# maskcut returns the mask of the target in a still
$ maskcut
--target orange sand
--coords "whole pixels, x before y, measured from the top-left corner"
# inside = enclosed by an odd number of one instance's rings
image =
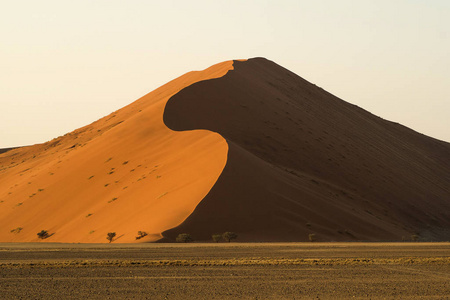
[[[0,242],[38,242],[37,233],[43,229],[54,235],[44,241],[51,242],[107,242],[106,237],[107,232],[117,232],[117,242],[134,242],[138,231],[145,231],[150,235],[138,241],[153,241],[161,238],[161,232],[177,225],[187,218],[216,182],[226,163],[228,147],[226,141],[218,134],[204,130],[184,132],[175,132],[165,126],[162,119],[164,108],[169,98],[182,89],[196,82],[222,76],[232,69],[233,61],[227,61],[198,72],[190,72],[166,84],[127,106],[87,126],[46,143],[12,150],[0,155]]]

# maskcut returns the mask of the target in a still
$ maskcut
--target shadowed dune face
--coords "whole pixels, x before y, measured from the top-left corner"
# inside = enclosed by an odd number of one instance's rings
[[[16,148],[3,148],[1,149],[0,150],[0,154],[7,152]]]
[[[165,104],[170,97],[193,83],[222,76],[233,68],[231,60],[198,72],[190,72],[166,84],[126,107],[87,126],[44,144],[10,150],[0,155],[0,242],[23,242],[38,241],[37,233],[45,229],[52,236],[42,241],[57,242],[108,242],[105,235],[109,232],[116,232],[116,242],[135,242],[138,230],[149,234],[138,241],[154,241],[161,238],[161,232],[178,225],[191,214],[194,209],[215,183],[226,163],[228,146],[225,140],[217,133],[201,130],[186,132],[173,132],[165,126],[162,119]]]
[[[450,224],[450,145],[415,132],[403,126],[384,120],[341,100],[274,63],[259,57],[245,62],[234,61],[234,70],[221,78],[195,83],[168,100],[164,114],[164,122],[171,129],[181,131],[186,130],[205,129],[220,133],[227,141],[229,146],[227,165],[214,187],[183,224],[163,234],[170,239],[182,232],[190,232],[198,239],[209,239],[213,232],[236,231],[242,240],[255,241],[307,241],[309,233],[315,233],[318,240],[396,240],[418,233],[426,239],[449,239]]]

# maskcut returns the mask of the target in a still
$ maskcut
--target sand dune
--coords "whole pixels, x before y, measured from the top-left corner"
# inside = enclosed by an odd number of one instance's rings
[[[106,242],[106,232],[117,232],[117,242],[135,242],[137,231],[145,231],[150,234],[137,242],[174,240],[178,233],[188,232],[197,240],[209,240],[212,232],[237,231],[240,241],[305,241],[312,232],[318,241],[343,240],[398,240],[418,233],[424,239],[449,240],[450,225],[450,144],[420,134],[400,125],[381,119],[358,107],[345,102],[263,57],[244,61],[228,61],[199,72],[190,72],[168,83],[131,104],[92,124],[44,144],[10,150],[0,155],[0,241],[37,241],[37,232],[43,229],[54,235],[43,241],[56,242]]]
[[[1,149],[0,150],[0,154],[4,153],[11,150],[16,149],[14,148],[3,148]]]
[[[417,234],[430,239],[450,239],[450,144],[427,137],[398,124],[381,119],[358,107],[345,102],[272,62],[258,57],[245,62],[234,62],[234,71],[218,79],[194,84],[169,99],[163,119],[169,127],[176,130],[208,129],[221,134],[229,144],[227,165],[215,186],[190,217],[180,226],[165,233],[170,239],[180,232],[193,232],[200,239],[207,239],[210,232],[238,231],[242,239],[250,241],[286,241],[307,240],[310,233],[315,233],[317,240],[397,240]]]
[[[227,144],[221,136],[209,131],[173,132],[164,125],[162,119],[165,104],[170,97],[192,83],[222,76],[232,69],[232,60],[211,67],[201,72],[190,72],[157,89],[128,106],[90,125],[44,144],[10,150],[0,155],[0,241],[12,242],[21,241],[38,241],[37,232],[45,230],[54,235],[44,241],[53,242],[106,242],[106,232],[117,232],[117,242],[134,242],[138,231],[145,231],[150,235],[138,241],[153,241],[161,238],[161,232],[179,224],[191,214],[195,207],[213,186],[225,166],[228,148]]]

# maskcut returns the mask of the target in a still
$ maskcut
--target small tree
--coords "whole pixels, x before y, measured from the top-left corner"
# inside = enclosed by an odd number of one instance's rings
[[[140,239],[148,235],[145,231],[138,231],[138,237],[137,235],[136,240]]]
[[[238,237],[236,233],[232,232],[225,232],[222,236],[224,240],[228,241],[226,242],[231,242],[231,240],[236,239]]]
[[[314,234],[309,234],[309,240],[310,242],[314,242],[316,239],[316,235]]]
[[[417,242],[419,240],[419,236],[417,234],[413,234],[412,236],[411,234],[411,240],[415,242]]]
[[[212,236],[212,240],[217,243],[222,239],[222,235],[220,234],[213,234]]]
[[[192,242],[193,240],[193,239],[191,235],[186,233],[182,233],[177,236],[176,241],[180,243],[185,243]]]
[[[116,235],[116,233],[114,232],[109,232],[108,234],[107,232],[107,237],[106,237],[109,242],[110,244]]]
[[[47,230],[41,230],[38,234],[37,232],[38,238],[43,239],[45,239],[49,237],[49,234]]]

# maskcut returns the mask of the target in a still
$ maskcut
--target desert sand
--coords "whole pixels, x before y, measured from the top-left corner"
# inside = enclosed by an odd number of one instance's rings
[[[257,57],[244,62],[234,62],[234,70],[220,78],[196,83],[179,92],[168,101],[163,119],[170,128],[177,130],[207,129],[221,134],[227,141],[229,148],[227,164],[219,179],[210,192],[181,226],[163,234],[173,239],[180,232],[195,233],[198,239],[207,239],[211,232],[234,231],[240,233],[240,239],[247,241],[307,241],[311,232],[320,241],[368,240],[377,241],[410,239],[411,235],[419,235],[422,240],[450,240],[450,144],[425,136],[399,124],[387,121],[338,98],[271,61]]]
[[[203,130],[185,132],[174,132],[165,126],[162,119],[165,105],[168,99],[185,87],[195,82],[222,76],[233,68],[231,61],[218,64],[200,72],[190,72],[168,83],[129,105],[87,126],[43,144],[11,150],[0,155],[0,241],[7,242],[38,241],[37,232],[47,230],[52,236],[43,241],[52,242],[109,242],[105,239],[107,232],[117,232],[116,242],[134,242],[138,231],[146,231],[149,235],[139,241],[154,241],[161,238],[161,232],[176,226],[189,216],[215,183],[226,163],[228,145],[219,134]]]
[[[387,121],[336,97],[275,63],[263,58],[241,61],[226,61],[199,72],[190,72],[157,89],[133,103],[87,126],[43,144],[9,150],[0,155],[0,242],[23,242],[38,241],[36,233],[43,229],[52,234],[45,242],[106,243],[106,232],[117,232],[116,242],[173,241],[179,233],[188,232],[197,240],[210,240],[211,234],[233,231],[239,234],[238,241],[306,241],[311,233],[319,241],[383,241],[409,239],[414,235],[423,240],[449,240],[450,233],[450,144],[423,135],[401,125]],[[144,239],[136,240],[137,230],[149,233]]]

